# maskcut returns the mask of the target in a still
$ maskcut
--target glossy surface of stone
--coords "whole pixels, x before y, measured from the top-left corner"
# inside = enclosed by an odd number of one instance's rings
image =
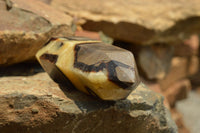
[[[105,44],[99,41],[86,38],[76,37],[71,37],[67,38],[57,38],[52,39],[40,50],[38,52],[36,56],[42,66],[47,72],[50,76],[55,81],[62,84],[66,84],[69,86],[74,87],[88,94],[90,94],[100,98],[104,100],[117,100],[126,98],[132,90],[134,90],[137,86],[139,82],[139,78],[133,55],[131,52],[115,46]]]

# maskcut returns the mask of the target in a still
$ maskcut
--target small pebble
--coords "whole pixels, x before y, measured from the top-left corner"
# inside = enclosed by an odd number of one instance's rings
[[[37,114],[39,112],[38,109],[33,108],[32,111],[33,114]]]

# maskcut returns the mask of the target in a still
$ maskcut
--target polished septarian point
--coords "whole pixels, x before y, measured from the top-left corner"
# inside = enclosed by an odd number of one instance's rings
[[[99,41],[81,37],[65,37],[63,38],[52,38],[44,47],[40,49],[36,55],[38,60],[44,69],[50,76],[56,82],[69,85],[69,87],[74,87],[85,93],[98,97],[103,100],[114,100],[125,99],[138,85],[140,81],[139,78],[134,58],[132,53],[124,49],[114,46],[105,44]]]

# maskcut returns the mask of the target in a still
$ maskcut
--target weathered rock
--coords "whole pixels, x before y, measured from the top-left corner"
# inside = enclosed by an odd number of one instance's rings
[[[146,85],[152,90],[157,93],[162,94],[160,95],[164,96],[164,94],[162,90],[161,89],[160,85],[159,84],[155,82],[151,82],[143,80],[143,81],[145,84]],[[171,106],[170,108],[169,102],[167,98],[166,99],[165,97],[163,102],[166,108],[170,110]]]
[[[171,66],[168,73],[164,79],[158,81],[160,85],[162,90],[164,91],[177,81],[181,79],[187,78],[188,77],[194,74],[198,71],[199,67],[198,68],[199,64],[199,60],[198,57],[194,56],[190,57],[173,57],[172,61]]]
[[[27,62],[22,62],[24,63],[20,63],[9,66],[4,67],[0,67],[0,77],[7,76],[28,76],[33,75],[39,72],[44,72],[43,68],[42,70],[40,64]]]
[[[163,79],[167,74],[169,70],[171,64],[171,60],[173,55],[173,47],[162,44],[158,45],[147,46],[143,48],[142,49],[139,53],[138,58],[138,65],[140,69],[144,75],[146,77],[149,79]]]
[[[113,39],[109,37],[102,32],[95,32],[83,30],[76,30],[75,35],[76,36],[85,37],[97,40],[101,40],[103,42],[107,44],[111,44],[109,45],[113,44]]]
[[[144,81],[147,86],[152,90],[159,93],[164,96],[165,96],[164,103],[165,107],[167,107],[170,111],[172,115],[173,120],[175,121],[178,128],[178,132],[181,133],[190,133],[188,129],[185,125],[183,118],[183,117],[180,112],[177,111],[175,107],[174,109],[175,102],[176,103],[179,101],[177,100],[181,100],[187,97],[190,89],[191,87],[189,80],[184,79],[184,80],[177,81],[177,82],[165,91],[163,92],[161,89],[159,84],[157,83],[150,82],[148,81]],[[185,107],[187,107],[186,105]]]
[[[75,34],[75,36],[87,37],[93,39],[100,40],[100,36],[98,32],[94,32],[81,30],[80,31],[76,31]]]
[[[190,78],[191,82],[193,86],[193,88],[197,88],[196,89],[200,88],[200,71],[198,72],[194,75],[191,77]]]
[[[184,79],[177,81],[171,85],[168,89],[163,92],[165,97],[167,98],[169,103],[171,107],[175,107],[176,102],[183,99],[186,99],[190,90],[191,90],[191,84],[189,80],[187,79]]]
[[[86,21],[82,25],[84,29],[88,30],[97,31],[101,30],[106,34],[111,37],[117,40],[122,40],[124,41],[142,44],[152,44],[156,42],[176,43],[180,42],[189,35],[196,32],[200,32],[200,7],[199,0],[194,0],[189,2],[186,0],[170,0],[166,1],[156,0],[144,0],[140,1],[134,0],[128,0],[124,1],[120,0],[100,0],[102,1],[96,0],[91,1],[89,0],[72,0],[53,0],[51,3],[52,6],[76,17],[82,18]]]
[[[199,51],[198,52],[199,48],[199,39],[198,35],[192,35],[192,36],[183,42],[183,43],[176,45],[175,46],[174,56],[183,56],[185,57],[197,55]]]
[[[73,34],[70,27],[73,19],[69,16],[39,1],[31,0],[0,0],[0,15],[1,13],[0,22],[1,22],[0,29],[0,66],[7,65],[24,61],[33,58],[38,49],[52,36],[68,36]]]
[[[22,133],[43,132],[53,133],[56,132],[60,133],[69,132],[84,133],[88,132],[93,133],[120,133],[126,131],[127,133],[138,132],[136,133],[157,132],[164,133],[168,132],[173,133],[177,132],[175,124],[171,119],[169,113],[163,105],[163,98],[159,95],[148,89],[142,82],[139,87],[129,95],[127,99],[114,102],[105,102],[95,99],[75,90],[56,84],[48,77],[46,73],[40,73],[33,76],[25,77],[21,76],[5,77],[0,77],[0,130],[2,133],[9,132],[18,132]]]

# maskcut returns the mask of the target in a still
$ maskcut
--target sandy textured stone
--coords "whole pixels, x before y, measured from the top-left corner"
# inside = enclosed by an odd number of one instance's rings
[[[0,53],[0,66],[7,65],[24,61],[34,57],[34,56],[37,51],[50,37],[55,36],[68,36],[73,34],[70,27],[73,19],[69,16],[39,1],[31,0],[0,0],[0,14],[2,14],[0,18],[1,25],[0,26],[0,48],[1,46]]]
[[[129,95],[127,99],[114,102],[105,102],[95,99],[76,90],[73,90],[64,86],[59,86],[52,81],[47,75],[46,73],[39,73],[32,76],[19,76],[1,77],[0,80],[0,130],[2,133],[11,132],[29,133],[42,132],[54,133],[55,132],[62,133],[66,132],[79,133],[119,133],[126,131],[128,133],[136,132],[138,133],[155,132],[166,133],[164,132],[177,133],[175,123],[171,120],[169,113],[163,105],[163,98],[159,95],[148,89],[142,82],[139,87]]]
[[[159,84],[154,82],[150,82],[145,80],[142,80],[145,84],[146,85],[153,91],[162,95],[163,97],[164,95],[164,93],[163,93]],[[166,99],[165,97],[163,102],[165,107],[170,110],[171,107],[170,106],[169,102],[167,98]]]
[[[102,1],[96,0],[91,1],[89,0],[64,0],[52,0],[51,4],[52,6],[76,17],[76,18],[80,18],[83,28],[87,30],[97,31],[101,30],[105,32],[107,35],[119,40],[142,44],[151,44],[157,42],[164,42],[171,43],[180,42],[189,35],[196,32],[200,31],[200,0],[193,0],[188,2],[187,0],[166,0],[168,1],[160,0],[139,0],[141,1],[133,0],[128,0],[124,1],[120,0],[100,0]],[[76,22],[79,24],[81,22]]]

